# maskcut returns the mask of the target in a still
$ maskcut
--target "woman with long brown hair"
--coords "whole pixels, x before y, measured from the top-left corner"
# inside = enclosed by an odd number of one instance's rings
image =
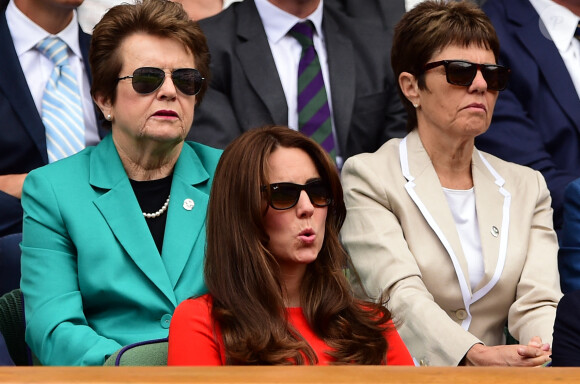
[[[179,305],[172,319],[169,342],[169,365],[278,364],[412,364],[412,359],[397,333],[384,306],[355,299],[343,271],[350,261],[339,241],[339,232],[346,214],[338,171],[323,149],[311,139],[285,127],[276,126],[252,130],[239,137],[226,149],[217,167],[208,210],[205,281],[211,294],[188,300]]]

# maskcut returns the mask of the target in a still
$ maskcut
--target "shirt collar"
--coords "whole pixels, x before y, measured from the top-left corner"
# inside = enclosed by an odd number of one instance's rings
[[[239,2],[243,0],[223,0],[223,9],[225,9],[231,5],[232,4],[236,2]]]
[[[315,30],[315,34],[322,35],[323,1],[321,0],[318,6],[314,12],[305,18],[301,19],[291,14],[286,12],[272,4],[267,0],[255,0],[256,7],[260,16],[269,41],[275,44],[288,34],[291,28],[297,23],[301,21],[309,20],[314,24]]]
[[[51,34],[46,31],[31,20],[22,12],[16,6],[13,1],[10,1],[6,10],[6,16],[8,24],[13,35],[13,42],[16,52],[19,57],[26,52],[35,49],[36,44]],[[77,15],[75,10],[71,21],[68,26],[56,35],[66,43],[72,52],[82,60],[82,56],[79,41],[79,27],[77,19]],[[18,30],[18,34],[13,32]]]
[[[559,51],[564,52],[569,48],[574,40],[574,34],[580,18],[567,8],[550,0],[529,0],[534,7],[539,15],[545,27],[540,26],[542,33],[548,32],[549,36],[545,36],[551,38]]]

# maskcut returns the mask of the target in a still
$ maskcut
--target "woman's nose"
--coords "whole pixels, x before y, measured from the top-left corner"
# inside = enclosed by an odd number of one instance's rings
[[[477,70],[476,75],[471,84],[470,89],[475,91],[484,92],[487,90],[487,82],[483,76],[482,72],[479,70]]]
[[[310,217],[313,213],[315,208],[305,190],[302,190],[300,193],[299,200],[296,206],[297,206],[297,213],[298,217]]]
[[[169,98],[171,99],[176,97],[177,91],[171,75],[166,73],[164,82],[158,90],[157,93],[158,98]]]

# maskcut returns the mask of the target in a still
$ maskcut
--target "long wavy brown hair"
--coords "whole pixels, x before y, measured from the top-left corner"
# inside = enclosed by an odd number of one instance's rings
[[[283,126],[270,126],[246,132],[230,144],[223,154],[216,170],[208,209],[207,248],[205,263],[205,281],[213,299],[212,316],[221,329],[228,364],[315,364],[318,360],[310,346],[287,321],[280,272],[275,256],[268,250],[268,237],[264,228],[265,198],[260,187],[269,183],[267,162],[271,154],[279,147],[302,149],[312,158],[323,181],[328,185],[332,195],[332,204],[328,207],[324,242],[316,260],[308,265],[301,287],[300,300],[306,318],[312,330],[332,348],[329,354],[336,359],[336,364],[379,364],[384,362],[388,345],[383,333],[391,316],[384,306],[355,299],[344,272],[351,262],[339,240],[339,233],[346,215],[342,189],[337,169],[323,149],[315,142],[302,134]]]

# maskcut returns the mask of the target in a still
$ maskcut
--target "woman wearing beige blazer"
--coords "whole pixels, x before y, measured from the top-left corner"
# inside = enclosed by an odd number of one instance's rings
[[[401,95],[409,116],[407,138],[390,140],[375,153],[355,155],[345,163],[342,176],[348,213],[342,232],[342,238],[368,294],[376,296],[384,293],[403,340],[418,363],[424,365],[540,365],[549,360],[551,338],[556,306],[560,296],[556,256],[558,245],[552,222],[551,197],[540,172],[506,162],[474,148],[474,138],[488,129],[498,93],[507,85],[510,70],[495,63],[499,52],[498,39],[488,18],[476,7],[464,2],[425,1],[406,14],[396,28],[392,53],[392,62]],[[505,345],[505,324],[521,345]]]

